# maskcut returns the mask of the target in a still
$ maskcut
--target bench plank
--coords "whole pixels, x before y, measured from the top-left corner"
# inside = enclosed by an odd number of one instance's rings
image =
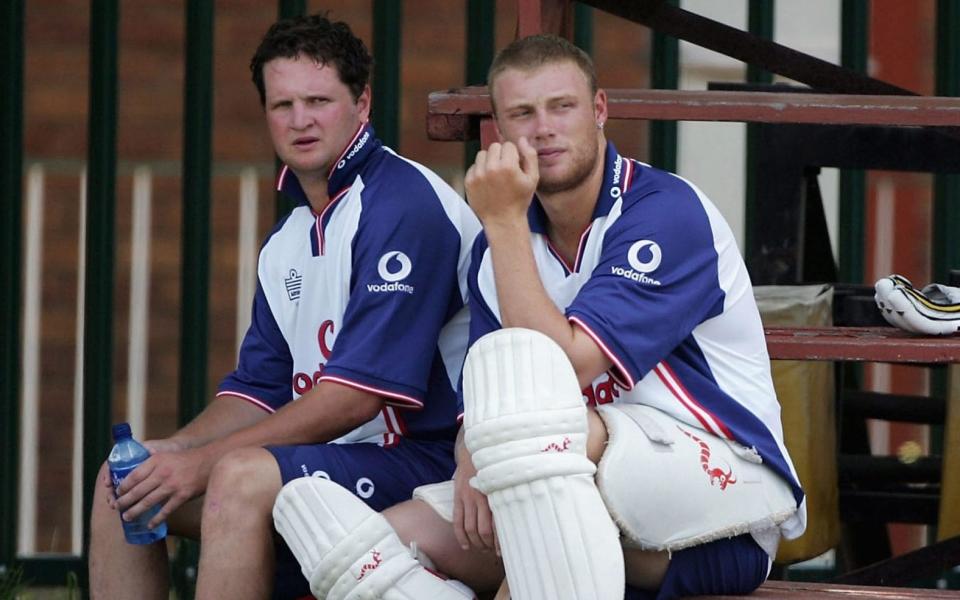
[[[890,327],[833,327],[811,328],[785,327],[765,327],[765,331],[769,356],[775,360],[808,360],[881,362],[927,364],[960,362],[960,336],[918,336]]]
[[[960,591],[926,589],[857,586],[823,583],[779,581],[768,581],[749,596],[724,595],[720,596],[697,596],[701,600],[783,600],[787,599],[836,600],[942,600],[957,600],[960,596]]]
[[[615,119],[675,120],[903,126],[954,126],[960,122],[960,98],[942,97],[847,95],[808,93],[631,89],[607,89],[609,117]],[[429,139],[451,141],[475,139],[477,133],[476,122],[482,117],[489,117],[492,111],[486,86],[473,86],[436,92],[429,94],[427,128]]]

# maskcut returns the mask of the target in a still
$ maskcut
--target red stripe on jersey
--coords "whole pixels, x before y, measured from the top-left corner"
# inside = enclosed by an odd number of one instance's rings
[[[386,403],[391,405],[414,409],[421,409],[423,406],[423,402],[412,397],[381,389],[338,377],[328,375],[324,375],[320,377],[319,381],[329,381],[350,387],[356,389],[369,392],[387,399]]]
[[[215,397],[230,396],[234,396],[247,401],[255,405],[269,413],[273,414],[276,410],[258,399],[248,395],[232,391],[222,391],[217,393]]]
[[[324,217],[341,198],[350,190],[350,185],[337,192],[333,197],[319,214],[315,213],[315,226],[318,239],[319,253],[322,257],[325,253],[325,238],[322,225]]]
[[[628,371],[618,357],[588,325],[576,316],[571,316],[567,319],[580,327],[597,345],[601,351],[611,362],[615,368],[610,371],[611,375],[617,383],[627,391],[631,390],[635,384]]]
[[[723,422],[696,400],[685,387],[672,369],[664,360],[655,366],[654,370],[663,383],[671,392],[694,416],[704,427],[707,432],[733,440],[733,435]]]

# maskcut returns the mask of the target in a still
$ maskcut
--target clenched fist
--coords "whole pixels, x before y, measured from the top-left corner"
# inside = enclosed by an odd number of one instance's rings
[[[500,223],[516,223],[518,219],[525,222],[526,214],[539,180],[539,173],[537,153],[524,136],[515,144],[511,142],[495,143],[478,153],[474,163],[468,170],[465,179],[466,196],[471,207],[486,228]]]

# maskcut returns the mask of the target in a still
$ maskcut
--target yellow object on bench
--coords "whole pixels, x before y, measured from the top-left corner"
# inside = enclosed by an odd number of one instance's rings
[[[803,536],[795,540],[781,542],[776,561],[782,564],[789,564],[815,557],[838,545],[840,535],[833,363],[777,360],[772,362],[773,380],[781,407],[785,441],[806,494],[808,517],[807,529]],[[830,326],[832,322],[832,287],[821,285],[808,286],[756,286],[754,291],[764,326]]]

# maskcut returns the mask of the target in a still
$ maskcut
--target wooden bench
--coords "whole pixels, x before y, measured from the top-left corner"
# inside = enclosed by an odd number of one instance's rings
[[[795,598],[831,600],[841,599],[848,600],[912,600],[927,599],[931,600],[946,599],[957,600],[960,596],[960,591],[952,591],[928,589],[859,586],[821,583],[778,581],[768,581],[752,594],[748,596],[725,595],[721,596],[701,596],[695,597],[704,600],[776,600],[786,598]]]

